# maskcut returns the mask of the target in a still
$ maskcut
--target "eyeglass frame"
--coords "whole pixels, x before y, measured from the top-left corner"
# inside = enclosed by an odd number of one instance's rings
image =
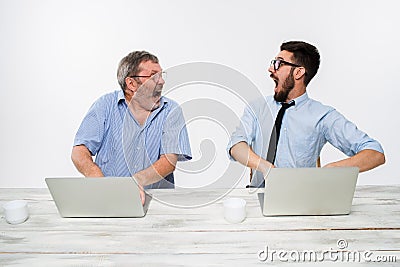
[[[158,74],[162,74],[161,75],[159,78],[163,76],[164,75],[165,75],[164,77],[166,76],[167,72],[163,71],[159,72],[158,72],[152,75],[139,75],[127,76],[130,78],[149,78],[153,77]]]
[[[282,64],[284,64],[295,67],[302,67],[302,66],[289,62],[286,61],[281,59],[274,59],[272,60],[271,61],[270,66],[274,66],[273,67],[275,71],[279,70],[279,68],[280,68]],[[276,68],[275,63],[275,62],[279,62],[279,64],[278,68]]]

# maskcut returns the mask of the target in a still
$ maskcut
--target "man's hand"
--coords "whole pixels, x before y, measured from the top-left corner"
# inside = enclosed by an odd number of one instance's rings
[[[355,155],[349,158],[335,162],[330,163],[324,166],[325,167],[358,167],[361,173],[362,172],[367,171],[385,163],[385,158],[384,154],[377,151],[373,150],[366,149],[361,151]]]
[[[145,203],[145,194],[143,186],[142,186],[138,184],[139,191],[142,204],[143,206]]]
[[[143,186],[139,183],[138,179],[134,176],[132,176],[133,181],[134,180],[138,187],[141,201],[142,205],[146,204],[145,203],[145,192]]]
[[[275,168],[276,167],[272,164],[268,165],[267,163],[267,167],[264,167],[264,169],[262,171],[263,176],[266,177],[269,173],[270,169]]]
[[[323,168],[337,167],[335,164],[335,162],[331,162],[333,163],[329,163],[323,166]]]
[[[133,175],[138,184],[143,186],[155,183],[159,181],[174,171],[178,159],[178,155],[174,154],[163,154],[157,161],[147,168],[138,172]]]
[[[256,170],[262,172],[264,176],[267,174],[270,168],[274,168],[275,166],[266,160],[262,158],[254,152],[253,151],[246,142],[239,142],[232,147],[230,151],[231,156],[237,161],[246,166],[252,168],[250,169]]]

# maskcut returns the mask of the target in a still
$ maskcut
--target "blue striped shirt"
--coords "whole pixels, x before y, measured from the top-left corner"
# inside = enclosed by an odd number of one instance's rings
[[[348,156],[352,156],[365,149],[372,149],[383,153],[383,149],[379,143],[357,128],[355,124],[345,118],[345,117],[332,107],[324,105],[319,102],[309,98],[307,92],[294,100],[296,105],[287,109],[283,118],[279,140],[276,153],[275,166],[284,168],[301,167],[315,167],[317,160],[324,145],[328,142]],[[268,149],[269,141],[274,122],[278,112],[281,107],[281,103],[276,102],[272,95],[267,97],[258,99],[246,107],[239,126],[232,135],[227,148],[229,152],[231,147],[237,143],[244,141],[250,146],[255,153],[261,157],[266,158]],[[261,172],[253,172],[252,185],[257,186],[264,180],[263,176]]]
[[[188,135],[182,111],[179,105],[174,101],[165,97],[161,97],[160,106],[150,114],[144,125],[140,125],[134,118],[128,107],[122,90],[118,90],[100,97],[90,108],[83,120],[75,136],[74,145],[85,145],[93,156],[95,156],[95,162],[100,168],[105,176],[127,177],[147,168],[152,164],[159,159],[162,154],[177,154],[179,162],[192,159]],[[174,178],[172,173],[160,181],[151,185],[144,188],[174,188]]]

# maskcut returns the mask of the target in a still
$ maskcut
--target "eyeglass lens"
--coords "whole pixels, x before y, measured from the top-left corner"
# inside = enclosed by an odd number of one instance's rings
[[[275,59],[271,61],[271,65],[272,65],[275,71],[277,71],[279,68],[281,64],[281,62],[282,61],[278,60]]]
[[[164,80],[166,80],[166,72],[159,72],[151,76],[151,78],[153,81],[158,82],[160,79],[161,78]]]

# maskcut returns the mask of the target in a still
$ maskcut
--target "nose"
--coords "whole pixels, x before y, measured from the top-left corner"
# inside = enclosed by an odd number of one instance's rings
[[[161,84],[164,85],[165,83],[165,81],[162,76],[160,76],[158,81],[157,84]]]
[[[268,68],[268,72],[272,73],[275,72],[276,72],[273,66],[272,67],[272,63]]]

